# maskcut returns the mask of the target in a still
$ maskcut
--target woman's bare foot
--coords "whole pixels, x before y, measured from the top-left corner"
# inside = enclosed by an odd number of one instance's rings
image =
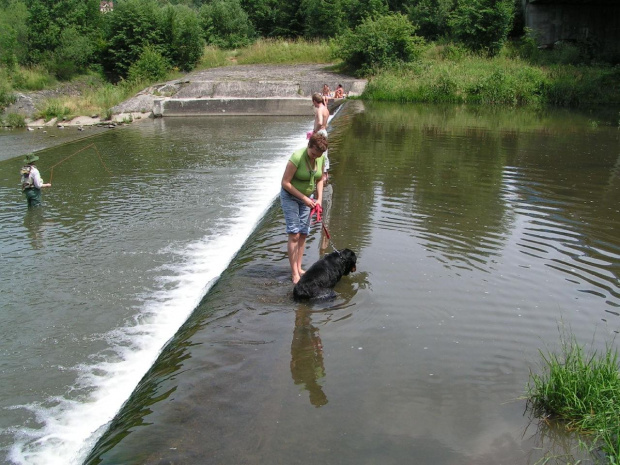
[[[299,270],[299,274],[301,277],[304,273],[305,275],[305,270],[301,269]]]
[[[300,280],[300,276],[298,275],[292,275],[292,280],[293,284],[298,284],[296,283]]]

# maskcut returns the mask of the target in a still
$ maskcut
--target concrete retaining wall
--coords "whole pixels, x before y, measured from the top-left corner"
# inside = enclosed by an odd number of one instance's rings
[[[291,116],[307,116],[312,117],[314,113],[313,106],[309,99],[291,98],[236,98],[206,99],[187,99],[168,98],[155,100],[153,104],[153,117],[212,116],[256,115]],[[330,103],[329,108],[333,112],[345,99],[341,99]]]

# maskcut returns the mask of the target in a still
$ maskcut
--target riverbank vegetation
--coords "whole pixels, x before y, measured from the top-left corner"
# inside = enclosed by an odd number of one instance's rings
[[[100,11],[100,0],[0,0],[0,110],[15,101],[17,93],[59,88],[64,97],[52,96],[38,106],[39,116],[46,118],[86,114],[106,115],[111,107],[152,83],[172,79],[196,69],[254,63],[333,63],[338,70],[370,79],[364,99],[416,102],[447,102],[504,105],[557,105],[573,107],[585,104],[620,104],[620,57],[600,50],[593,39],[583,43],[557,44],[553,50],[541,50],[532,34],[523,28],[520,0],[340,0],[328,4],[319,0],[276,2],[269,0],[116,0],[111,11]]]
[[[541,353],[543,362],[540,374],[531,374],[527,392],[528,403],[535,415],[547,422],[552,422],[564,425],[565,429],[579,434],[583,438],[581,445],[598,457],[603,457],[605,463],[614,464],[620,463],[620,377],[617,350],[610,344],[604,353],[586,352],[573,336],[561,333],[561,349],[559,353]]]

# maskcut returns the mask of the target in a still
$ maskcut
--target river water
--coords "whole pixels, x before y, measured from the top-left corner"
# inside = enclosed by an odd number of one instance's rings
[[[331,181],[326,193],[325,221],[334,246],[351,248],[358,254],[358,271],[340,281],[333,301],[299,304],[292,302],[283,220],[276,198],[284,165],[292,150],[304,144],[308,118],[243,117],[148,120],[38,152],[40,171],[54,186],[44,192],[44,208],[27,211],[16,184],[23,156],[0,161],[0,320],[1,444],[7,464],[304,463],[365,464],[533,464],[547,457],[590,458],[575,448],[575,439],[539,424],[528,414],[524,397],[530,371],[540,371],[540,350],[556,350],[565,330],[592,351],[616,344],[614,336],[620,328],[620,135],[616,122],[576,113],[348,103],[330,123]],[[306,265],[333,247],[319,229],[307,241]]]

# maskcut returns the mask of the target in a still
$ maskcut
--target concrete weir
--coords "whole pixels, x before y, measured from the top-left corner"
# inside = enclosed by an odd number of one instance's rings
[[[264,98],[245,98],[230,97],[226,98],[212,98],[156,99],[153,103],[153,117],[160,117],[219,115],[221,116],[250,115],[297,116],[313,115],[313,108],[309,99],[276,97]]]
[[[366,86],[366,80],[331,72],[326,65],[236,65],[191,73],[181,79],[159,84],[146,89],[131,99],[112,109],[113,114],[149,113],[155,117],[262,115],[289,116],[310,116],[314,114],[310,96],[315,92],[320,92],[324,84],[328,85],[333,92],[339,83],[349,96],[360,96]],[[331,100],[329,106],[332,110],[344,100]]]

